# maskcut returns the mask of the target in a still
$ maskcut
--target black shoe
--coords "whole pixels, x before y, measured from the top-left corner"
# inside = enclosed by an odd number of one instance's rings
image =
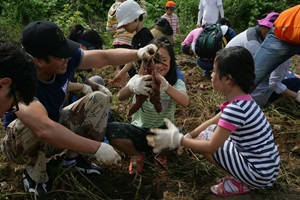
[[[47,194],[50,190],[49,185],[48,187],[47,183],[38,183],[31,179],[31,178],[27,172],[26,170],[25,170],[22,176],[25,191],[33,194],[39,196]]]
[[[76,160],[75,163],[74,163],[70,165],[63,165],[64,168],[72,166],[76,167],[74,168],[81,172],[85,174],[96,174],[100,175],[102,171],[102,169],[100,167],[93,163],[90,163],[86,160],[80,155],[74,158]]]

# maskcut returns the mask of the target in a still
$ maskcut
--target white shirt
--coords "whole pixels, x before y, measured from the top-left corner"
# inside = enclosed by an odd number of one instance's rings
[[[199,26],[201,18],[202,20],[202,25],[205,24],[214,24],[217,22],[218,18],[219,11],[222,18],[224,17],[224,12],[222,4],[222,0],[200,0],[199,5],[198,19],[197,23]]]

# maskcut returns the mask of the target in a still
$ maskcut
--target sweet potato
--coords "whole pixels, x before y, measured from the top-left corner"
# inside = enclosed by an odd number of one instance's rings
[[[154,106],[157,112],[160,113],[162,110],[162,106],[160,100],[160,81],[157,77],[156,79],[155,62],[155,61],[159,60],[159,56],[157,53],[153,55],[153,57],[148,60],[144,60],[142,64],[143,68],[144,66],[144,71],[143,75],[151,74],[152,76],[152,92],[150,95],[150,101]],[[135,113],[142,105],[146,100],[147,98],[147,96],[143,95],[134,95],[136,96],[136,100],[135,104],[132,105],[129,110],[129,116]]]

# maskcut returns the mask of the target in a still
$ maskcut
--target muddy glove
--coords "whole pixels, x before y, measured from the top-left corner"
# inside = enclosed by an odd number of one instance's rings
[[[102,85],[99,85],[98,89],[101,93],[102,92],[111,98],[112,96],[112,94],[109,89]]]
[[[181,155],[185,152],[187,152],[187,148],[182,146],[180,146],[177,150],[177,154],[180,156]],[[186,138],[193,139],[193,137],[189,134],[191,133],[188,133],[183,136]]]
[[[149,96],[151,90],[152,76],[150,75],[143,75],[145,76],[138,75],[134,75],[129,81],[126,86],[128,86],[130,91],[135,94],[139,95],[141,94],[147,96]]]
[[[181,141],[183,137],[183,134],[179,132],[178,128],[168,119],[165,118],[164,120],[166,125],[169,128],[167,129],[157,129],[159,128],[150,129],[150,132],[155,133],[155,135],[147,135],[148,144],[153,147],[154,147],[153,150],[154,153],[157,153],[164,149],[168,148],[173,149],[180,146]]]
[[[164,92],[168,89],[169,85],[168,81],[161,75],[159,74],[157,74],[157,76],[159,79],[161,83],[160,86],[160,92]]]
[[[296,99],[295,100],[300,103],[300,89],[298,92],[298,95]]]
[[[92,89],[89,85],[83,84],[82,83],[83,87],[81,91],[82,93],[87,94],[94,92],[93,91]]]
[[[147,60],[152,56],[150,55],[154,55],[157,50],[157,46],[153,44],[150,44],[142,48],[138,49],[138,50],[137,54],[140,59],[143,60]]]
[[[108,165],[118,165],[119,167],[121,159],[120,155],[116,152],[112,146],[108,144],[102,142],[99,148],[94,155],[98,162]]]

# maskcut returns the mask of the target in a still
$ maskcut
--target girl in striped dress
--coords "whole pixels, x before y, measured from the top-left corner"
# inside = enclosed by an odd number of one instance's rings
[[[133,115],[131,124],[118,122],[109,123],[106,129],[106,136],[112,146],[116,148],[132,158],[129,167],[129,173],[132,174],[136,172],[138,173],[142,171],[144,163],[144,156],[142,152],[152,152],[152,147],[147,144],[146,135],[148,132],[149,128],[156,127],[165,127],[163,118],[167,118],[173,122],[176,109],[176,103],[182,106],[186,106],[190,103],[186,91],[185,83],[177,76],[174,50],[172,45],[166,37],[163,36],[152,41],[155,44],[160,47],[158,51],[161,56],[161,61],[154,66],[161,83],[160,88],[160,101],[162,105],[162,111],[158,114],[153,105],[148,98],[142,105]],[[146,85],[151,87],[151,75],[136,75],[131,78],[126,86],[119,91],[118,98],[122,101],[127,100],[139,93],[149,96],[150,88],[145,86],[145,92],[140,91],[144,89],[139,86]]]
[[[181,146],[179,149],[186,147],[201,153],[212,163],[217,166],[226,171],[229,175],[221,179],[217,180],[217,184],[211,187],[212,193],[218,196],[232,196],[238,194],[245,194],[251,192],[251,189],[267,188],[272,186],[276,180],[280,169],[279,163],[280,161],[278,149],[274,142],[274,137],[272,133],[271,127],[262,111],[248,93],[250,89],[254,84],[254,62],[251,53],[243,47],[229,47],[218,52],[214,62],[214,67],[211,80],[214,90],[223,93],[227,99],[220,107],[220,112],[212,118],[204,122],[194,130],[184,136],[179,131],[169,120],[165,120],[168,129],[151,129],[150,131],[157,134],[153,136],[147,136],[148,144],[154,147],[154,152],[169,147],[173,148]]]

